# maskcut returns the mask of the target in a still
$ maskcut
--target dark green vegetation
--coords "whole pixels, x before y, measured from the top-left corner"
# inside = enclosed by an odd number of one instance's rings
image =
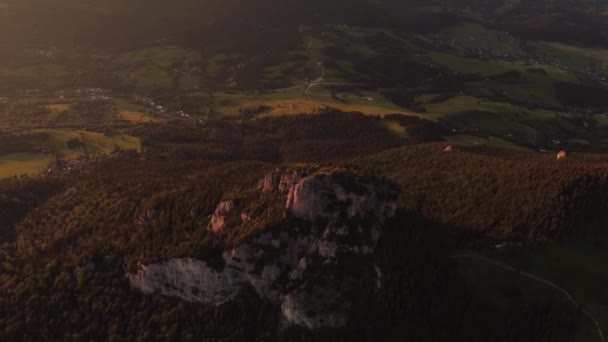
[[[593,319],[608,333],[608,280],[605,273],[608,213],[608,158],[598,153],[608,150],[608,8],[593,1],[514,1],[498,0],[406,1],[184,0],[176,1],[62,0],[0,0],[0,340],[288,340],[539,341],[600,341]],[[282,221],[284,205],[271,195],[256,197],[252,190],[266,173],[285,166],[337,168],[395,183],[401,189],[398,216],[388,223],[373,258],[385,275],[383,290],[362,296],[346,329],[326,331],[283,330],[272,306],[251,293],[216,308],[156,295],[144,295],[130,288],[124,272],[144,263],[182,256],[217,262],[219,253]],[[266,215],[251,230],[209,234],[206,228],[219,201],[239,198]],[[557,162],[554,151],[564,149],[574,153]],[[575,305],[548,282],[573,295]],[[444,153],[447,142],[461,146]]]
[[[556,162],[554,154],[547,154],[479,148],[463,148],[459,153],[443,154],[441,144],[415,146],[387,151],[376,155],[355,160],[351,165],[369,172],[380,174],[394,180],[406,190],[402,197],[403,207],[414,208],[427,216],[442,222],[458,225],[467,230],[489,236],[501,238],[518,238],[542,240],[558,237],[567,238],[572,235],[580,236],[595,236],[602,234],[604,220],[603,211],[607,199],[603,194],[608,185],[607,158],[590,155],[576,155],[576,162]],[[478,211],[473,208],[485,208]]]
[[[143,295],[131,289],[123,273],[138,263],[177,257],[193,257],[209,260],[257,231],[232,231],[212,236],[206,229],[210,217],[220,200],[237,197],[247,201],[260,178],[280,165],[308,164],[329,167],[345,167],[352,172],[384,178],[401,186],[400,214],[388,224],[374,258],[385,274],[385,286],[380,292],[362,296],[347,329],[313,332],[290,329],[282,332],[282,338],[294,341],[316,339],[344,340],[411,337],[418,340],[523,341],[580,341],[597,338],[593,325],[581,310],[589,310],[606,328],[605,281],[593,265],[605,256],[600,247],[606,242],[602,224],[608,219],[602,210],[608,200],[607,158],[596,155],[574,155],[564,162],[556,162],[553,155],[478,147],[443,153],[444,143],[423,143],[440,139],[444,131],[436,124],[402,116],[381,118],[356,114],[329,112],[320,114],[244,121],[211,120],[197,127],[189,121],[135,124],[129,132],[141,140],[143,152],[117,151],[105,158],[96,158],[40,179],[12,179],[1,182],[2,228],[2,339],[120,339],[151,338],[240,340],[254,336],[260,340],[276,340],[279,327],[272,306],[251,295],[215,308],[165,297]],[[560,292],[481,262],[452,258],[471,251],[488,255],[560,283],[582,303],[580,308],[570,304]],[[269,213],[254,229],[267,230],[281,216],[283,204],[271,197],[259,199],[258,205]],[[384,120],[402,124],[409,138],[388,134]],[[574,277],[584,277],[585,282],[566,281],[559,275],[567,270]],[[508,241],[509,249],[494,249],[494,245]],[[533,245],[545,245],[550,240],[556,247],[539,249]],[[75,270],[93,262],[95,270]],[[552,256],[569,255],[567,262]]]

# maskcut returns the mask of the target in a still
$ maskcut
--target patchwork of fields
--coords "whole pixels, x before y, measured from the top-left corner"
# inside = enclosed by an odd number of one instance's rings
[[[484,144],[548,150],[587,150],[600,151],[608,149],[608,119],[604,114],[608,108],[607,83],[603,81],[608,55],[607,49],[577,47],[561,42],[523,42],[512,34],[475,21],[464,20],[444,25],[437,29],[420,33],[394,28],[340,24],[323,25],[299,24],[280,33],[269,30],[250,32],[257,37],[266,37],[258,46],[229,44],[217,37],[203,48],[190,44],[179,44],[165,38],[133,48],[108,50],[47,45],[28,48],[0,68],[0,84],[13,84],[24,90],[5,96],[9,98],[45,98],[45,109],[49,111],[32,120],[37,126],[8,119],[3,123],[7,131],[42,128],[51,124],[78,132],[84,128],[106,132],[117,120],[129,125],[156,124],[173,119],[191,119],[199,121],[224,117],[240,120],[318,112],[329,108],[372,115],[405,114],[433,121],[445,126],[454,136],[447,139],[455,144]],[[109,114],[105,109],[81,115],[83,108],[73,106],[88,90],[90,99],[109,102],[114,110]],[[107,151],[114,141],[100,142],[89,136],[91,149]],[[516,2],[502,10],[516,7]]]
[[[54,168],[59,164],[65,163],[69,164],[78,163],[81,159],[111,154],[121,150],[142,151],[141,143],[138,138],[123,134],[108,135],[101,133],[78,130],[62,129],[43,129],[25,132],[7,137],[17,144],[21,139],[25,142],[23,151],[8,151],[4,154],[0,153],[0,179],[26,175],[31,176],[38,176]],[[31,146],[26,143],[34,139],[38,140],[36,146]]]

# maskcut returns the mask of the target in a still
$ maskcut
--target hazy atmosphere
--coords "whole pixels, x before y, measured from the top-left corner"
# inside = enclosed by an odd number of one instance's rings
[[[0,341],[491,341],[604,342],[608,333],[608,157],[608,3],[595,0],[0,0]]]

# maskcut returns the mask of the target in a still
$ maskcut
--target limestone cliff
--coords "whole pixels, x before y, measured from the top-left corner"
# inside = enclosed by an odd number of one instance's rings
[[[397,193],[392,185],[340,171],[324,171],[294,170],[270,174],[259,182],[259,195],[272,193],[285,202],[284,225],[263,230],[239,245],[224,251],[222,257],[224,265],[222,269],[211,268],[205,261],[190,259],[175,259],[141,266],[137,274],[127,274],[132,286],[146,293],[158,293],[190,301],[212,304],[221,304],[238,295],[244,287],[251,286],[259,296],[276,304],[280,309],[285,322],[310,329],[344,326],[348,321],[354,298],[358,291],[382,286],[382,273],[370,258],[380,237],[385,220],[395,215]],[[236,209],[235,201],[222,201],[211,218],[209,228],[210,234],[226,228],[223,217]],[[362,274],[372,274],[376,278],[366,283],[368,288],[361,289],[361,281],[357,278]],[[240,224],[256,219],[247,215]],[[248,208],[238,208],[240,212],[246,213]]]

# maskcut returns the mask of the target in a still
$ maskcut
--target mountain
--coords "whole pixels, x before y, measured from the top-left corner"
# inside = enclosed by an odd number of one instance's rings
[[[605,273],[608,190],[608,53],[605,4],[594,1],[416,0],[254,1],[0,0],[0,341],[29,340],[392,341],[596,341],[608,330],[607,281]]]
[[[14,233],[6,235],[3,247],[3,333],[6,338],[63,338],[68,331],[74,339],[145,338],[153,335],[174,339],[203,337],[229,340],[255,336],[255,339],[458,338],[480,341],[503,336],[567,338],[585,330],[587,319],[563,300],[563,296],[546,291],[541,297],[534,293],[537,284],[522,282],[517,285],[497,284],[498,293],[489,297],[473,290],[469,273],[461,273],[454,257],[461,248],[492,248],[502,240],[513,244],[514,253],[525,254],[516,244],[547,244],[550,241],[602,241],[606,198],[605,156],[571,155],[566,161],[556,161],[552,155],[487,148],[466,148],[444,153],[445,144],[408,145],[335,163],[335,158],[297,165],[297,161],[310,160],[308,154],[291,156],[295,169],[256,160],[249,154],[234,154],[234,161],[213,160],[203,154],[181,156],[180,149],[192,144],[192,141],[174,142],[173,151],[155,155],[151,149],[146,156],[123,152],[53,176],[55,186],[27,179],[2,182],[19,193],[37,192],[39,201],[14,212]],[[304,150],[324,139],[339,142],[332,129],[311,130],[298,139]],[[298,119],[315,127],[330,127],[332,113]],[[279,151],[290,151],[293,136],[277,141]],[[510,298],[507,307],[495,301],[496,298]],[[516,297],[502,286],[515,286]],[[488,271],[476,269],[473,274],[478,277]],[[432,328],[440,320],[444,329]]]

